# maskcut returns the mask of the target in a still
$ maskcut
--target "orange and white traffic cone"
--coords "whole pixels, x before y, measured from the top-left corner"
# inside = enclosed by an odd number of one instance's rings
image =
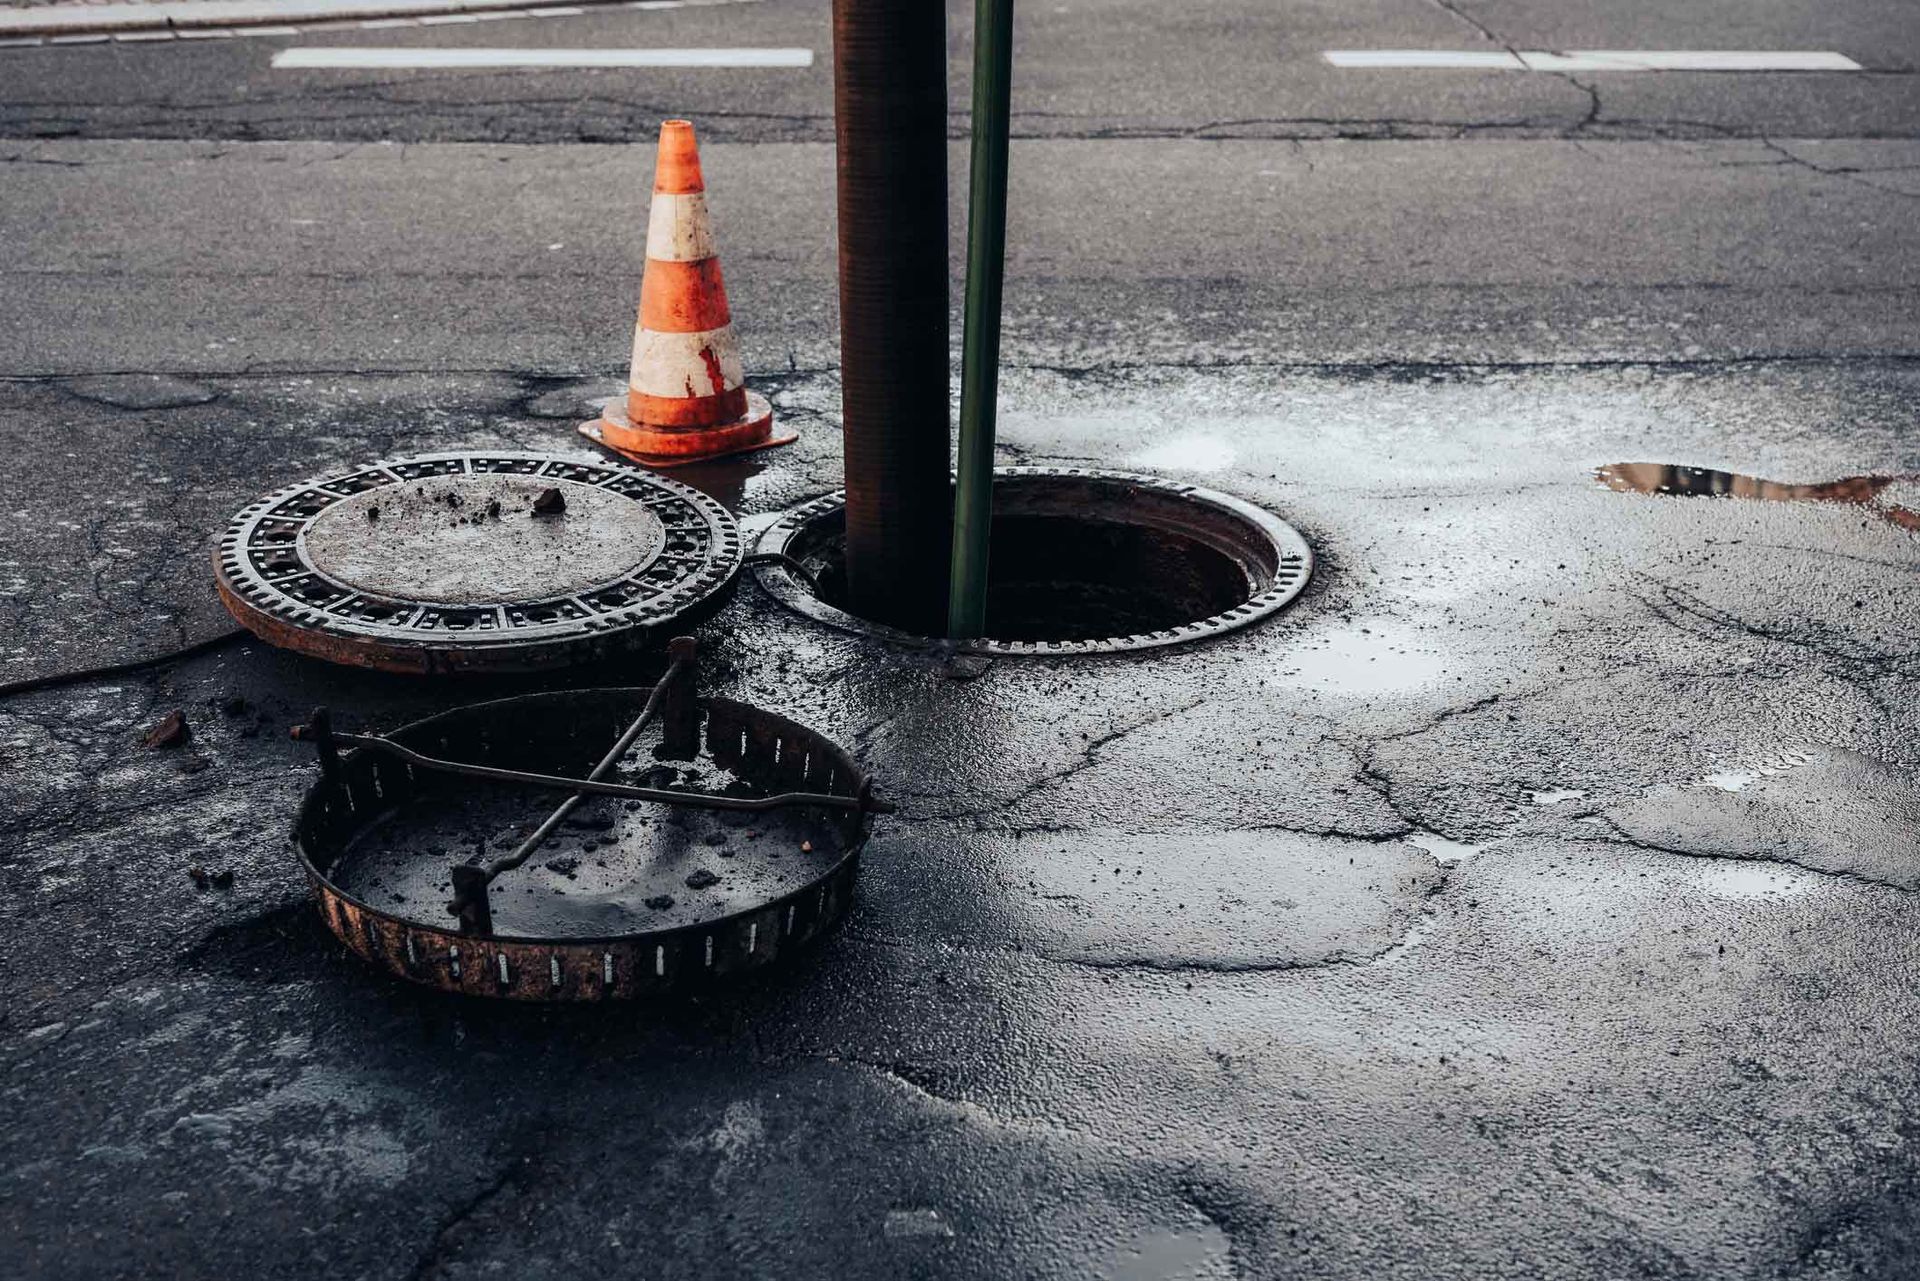
[[[647,238],[647,250],[627,393],[606,402],[599,419],[580,425],[580,433],[637,462],[656,467],[671,467],[792,442],[797,436],[774,437],[771,404],[747,390],[712,231],[693,126],[686,120],[669,120],[661,128]]]

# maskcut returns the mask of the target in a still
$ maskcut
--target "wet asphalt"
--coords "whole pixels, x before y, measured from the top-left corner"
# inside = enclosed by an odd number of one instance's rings
[[[1753,499],[1622,492],[1594,475],[1614,463],[1676,464],[1801,485],[1920,472],[1913,334],[1912,133],[1895,19],[1862,5],[1841,26],[1892,69],[1843,88],[1894,114],[1865,127],[1808,78],[1765,91],[1648,76],[1620,92],[1675,96],[1693,118],[1757,103],[1797,119],[1791,137],[1591,137],[1553,119],[1458,140],[1034,138],[1013,151],[1028,210],[1012,265],[1002,461],[1145,470],[1224,490],[1282,513],[1314,544],[1315,580],[1284,615],[1201,646],[1151,655],[952,666],[793,616],[746,580],[702,632],[709,690],[769,706],[849,746],[902,808],[877,822],[850,919],[799,965],[696,1000],[551,1011],[445,998],[381,977],[334,942],[313,913],[286,834],[315,767],[285,728],[324,702],[346,726],[383,728],[534,682],[437,683],[337,669],[244,639],[168,660],[226,629],[207,556],[230,513],[265,490],[367,459],[457,446],[587,450],[572,425],[620,380],[640,248],[604,193],[645,186],[645,147],[509,146],[444,125],[417,147],[231,143],[188,111],[197,49],[21,50],[11,56],[138,59],[160,117],[133,141],[44,140],[3,110],[8,309],[0,313],[0,682],[57,681],[0,698],[0,1275],[27,1277],[1829,1277],[1920,1272],[1918,730],[1917,480]],[[751,377],[800,443],[684,475],[747,516],[774,512],[839,484],[828,145],[752,135],[712,149],[715,208]],[[1447,43],[1444,11],[1337,15],[1338,45]],[[1561,77],[1450,84],[1425,114],[1507,119],[1484,95],[1569,93]],[[1516,41],[1640,45],[1588,15],[1539,13]],[[1769,44],[1828,47],[1812,8],[1754,16]],[[1271,117],[1226,51],[1248,18],[1206,27],[1244,117]],[[764,42],[803,39],[819,6],[768,4]],[[1116,65],[1062,38],[1035,76]],[[658,672],[654,655],[577,682],[635,684]],[[180,708],[187,742],[149,750],[141,736]],[[60,682],[62,675],[148,657],[142,670]],[[492,103],[492,115],[539,134],[539,113]]]

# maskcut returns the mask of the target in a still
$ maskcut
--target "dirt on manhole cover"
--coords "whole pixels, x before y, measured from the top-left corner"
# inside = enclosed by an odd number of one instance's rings
[[[239,513],[215,550],[216,580],[225,605],[243,625],[273,643],[330,661],[407,672],[528,671],[600,659],[642,648],[668,627],[697,621],[722,603],[743,559],[737,524],[719,503],[688,486],[622,464],[531,454],[462,451],[382,462],[282,489]]]

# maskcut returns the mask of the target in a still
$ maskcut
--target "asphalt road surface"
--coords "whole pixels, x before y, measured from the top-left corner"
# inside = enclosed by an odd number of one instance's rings
[[[312,762],[283,732],[317,702],[376,728],[502,691],[349,673],[245,641],[169,659],[228,628],[207,568],[215,533],[255,495],[362,459],[463,446],[585,449],[571,425],[625,373],[658,120],[694,119],[749,376],[801,442],[691,478],[749,516],[833,489],[839,474],[830,36],[821,0],[0,50],[0,1059],[0,1277],[1811,1277],[1920,1275],[1919,741],[1920,481],[1896,479],[1866,503],[1617,493],[1593,477],[1608,463],[1673,463],[1802,484],[1919,473],[1920,19],[1899,0],[1577,4],[1559,0],[1022,4],[1017,44],[1002,461],[1147,470],[1240,495],[1292,520],[1320,557],[1309,592],[1282,617],[1206,645],[1134,659],[999,661],[969,672],[799,619],[746,584],[703,630],[714,689],[779,710],[855,749],[902,808],[878,824],[848,927],[791,972],[699,1001],[547,1012],[436,997],[380,978],[323,931],[285,841]],[[283,49],[806,48],[811,67],[772,69],[275,69]],[[1326,50],[1831,50],[1862,70],[1807,73],[1336,68]],[[963,191],[969,12],[953,8],[953,191]],[[193,728],[184,748],[145,750],[140,736],[176,707]],[[58,678],[148,657],[133,673]]]

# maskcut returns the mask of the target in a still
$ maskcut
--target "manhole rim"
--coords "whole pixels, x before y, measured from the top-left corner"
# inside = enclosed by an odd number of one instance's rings
[[[748,561],[756,582],[778,602],[801,615],[843,631],[876,638],[907,648],[989,657],[1048,657],[1132,653],[1183,645],[1220,636],[1272,617],[1298,598],[1312,578],[1316,562],[1312,548],[1300,531],[1276,514],[1229,493],[1163,477],[1112,469],[1018,465],[994,468],[995,480],[1081,480],[1149,489],[1163,496],[1196,503],[1236,518],[1265,537],[1275,556],[1275,581],[1236,606],[1167,630],[1077,640],[1019,641],[979,638],[964,641],[920,635],[862,618],[819,598],[779,557],[789,556],[795,543],[813,523],[844,508],[846,491],[841,488],[789,508],[751,538]]]
[[[435,673],[458,671],[534,671],[591,661],[646,645],[662,626],[697,623],[722,605],[745,559],[745,537],[734,514],[710,494],[639,467],[582,452],[464,448],[375,459],[282,486],[243,506],[217,535],[211,554],[218,596],[237,622],[271,644],[323,660],[383,670]],[[307,494],[326,492],[330,503],[355,494],[346,484],[381,471],[402,484],[438,476],[479,474],[473,462],[535,465],[524,474],[608,489],[614,480],[684,503],[696,513],[709,541],[698,569],[664,589],[600,611],[495,630],[423,631],[347,618],[282,591],[252,564],[248,555],[259,526],[280,508]],[[652,563],[583,591],[498,604],[527,610],[565,605],[606,591],[651,568]],[[300,574],[319,579],[349,598],[377,596],[333,578],[306,559],[303,547]],[[444,465],[461,462],[459,471],[408,476],[395,469]],[[401,605],[461,611],[462,606],[400,601]],[[602,473],[600,480],[586,481],[555,469]],[[296,545],[319,511],[304,517]]]
[[[338,773],[331,781],[324,772],[310,782],[297,809],[291,833],[294,859],[307,880],[321,924],[364,962],[410,983],[449,994],[528,1001],[621,999],[669,992],[761,971],[778,958],[778,951],[744,965],[734,962],[715,969],[709,959],[690,981],[680,965],[681,945],[697,938],[708,944],[736,942],[745,933],[753,956],[755,922],[798,908],[812,895],[815,909],[789,939],[796,948],[808,948],[838,927],[852,908],[860,864],[872,834],[873,815],[861,814],[840,856],[805,885],[758,904],[694,923],[626,933],[581,935],[463,933],[456,924],[431,922],[372,904],[362,894],[337,882],[322,847],[338,801],[346,801],[349,819],[358,819],[351,802],[354,776],[371,770],[380,754],[362,746],[340,753]],[[547,690],[463,704],[389,730],[385,736],[404,745],[428,738],[443,727],[498,714],[502,709],[541,703],[563,704],[585,697],[642,703],[652,687],[624,686]],[[620,975],[621,992],[606,990],[588,998],[497,987],[492,976],[501,956],[511,959],[511,973],[539,974],[539,962],[563,962],[567,974],[598,972],[611,958],[625,966]],[[817,742],[857,779],[869,777],[845,747],[789,717],[711,694],[698,700],[704,714],[717,708],[741,710]],[[676,957],[670,981],[654,982],[636,964],[652,949],[672,947]],[[441,951],[465,951],[465,968],[456,957],[447,976],[440,975]],[[359,833],[349,830],[337,854]]]

